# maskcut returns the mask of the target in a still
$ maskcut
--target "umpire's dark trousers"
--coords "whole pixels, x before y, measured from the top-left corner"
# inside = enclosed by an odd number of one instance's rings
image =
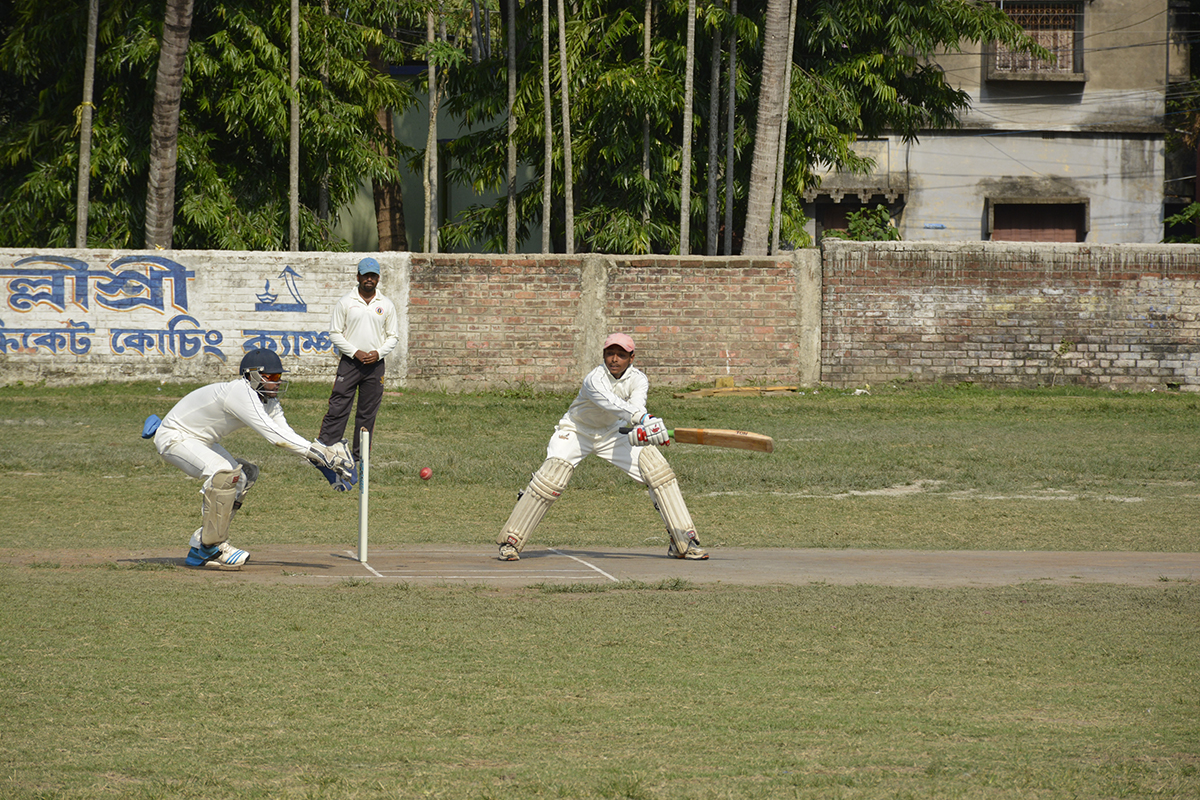
[[[365,428],[373,435],[375,419],[383,396],[384,359],[371,364],[365,364],[343,354],[340,360],[329,402],[328,410],[322,422],[319,438],[322,443],[331,444],[338,442],[344,437],[345,429],[356,394],[358,398],[353,433],[352,452],[355,460],[361,460],[360,441],[360,430]]]

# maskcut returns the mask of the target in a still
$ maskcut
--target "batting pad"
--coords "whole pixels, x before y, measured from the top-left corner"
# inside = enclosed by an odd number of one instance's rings
[[[552,457],[546,460],[532,476],[529,484],[521,494],[507,522],[497,540],[497,544],[511,544],[520,552],[550,506],[566,488],[574,469],[570,462]]]
[[[680,491],[676,475],[666,460],[655,447],[644,447],[639,454],[639,467],[643,477],[646,481],[653,501],[663,519],[669,534],[678,552],[684,553],[688,550],[691,540],[690,534],[695,534],[694,525]]]
[[[201,543],[206,546],[220,544],[228,539],[228,532],[238,494],[238,485],[243,478],[242,467],[231,470],[222,470],[215,473],[210,480],[210,485],[203,490]]]

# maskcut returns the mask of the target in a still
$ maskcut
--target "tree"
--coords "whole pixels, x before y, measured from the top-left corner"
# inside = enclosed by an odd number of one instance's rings
[[[837,167],[862,167],[848,147],[855,137],[877,135],[887,130],[911,141],[923,130],[956,126],[956,113],[970,102],[966,93],[952,88],[930,57],[939,49],[958,50],[966,43],[995,39],[1017,50],[1036,51],[1036,45],[996,6],[959,0],[929,0],[920,4],[904,0],[848,0],[807,2],[796,18],[796,49],[801,57],[796,77],[808,86],[798,89],[817,105],[794,106],[797,87],[784,79],[791,57],[785,43],[788,32],[788,0],[766,0],[762,75],[758,98],[757,125],[744,230],[743,253],[766,254],[775,175],[781,156],[778,134],[784,113],[798,121],[802,129],[797,143],[804,168],[792,176],[791,184],[812,180],[811,166],[818,158]]]
[[[87,248],[87,227],[90,180],[90,162],[94,85],[95,57],[99,9],[99,0],[89,0],[86,50],[83,85],[83,98],[80,108],[80,153],[77,172],[76,211],[76,226],[75,247],[80,248]]]
[[[681,156],[680,222],[679,251],[680,255],[688,255],[690,251],[691,177],[693,122],[692,108],[694,95],[696,0],[688,0],[685,47],[684,85]]]
[[[188,48],[193,14],[193,0],[167,0],[163,26],[154,96],[153,119],[150,149],[148,186],[146,203],[145,246],[171,249],[175,202],[176,168],[180,111],[186,52]]]
[[[197,5],[193,14],[179,118],[172,247],[194,249],[285,249],[288,235],[288,17],[274,5],[244,0],[218,0]],[[74,116],[85,64],[87,0],[11,0],[0,14],[7,21],[0,47],[0,231],[0,247],[68,247],[73,243],[79,150]],[[301,6],[301,208],[301,248],[344,248],[330,238],[332,220],[316,215],[322,179],[328,183],[329,203],[335,210],[349,205],[363,180],[399,178],[399,162],[382,154],[378,143],[387,141],[376,121],[378,108],[404,109],[413,102],[412,88],[370,68],[365,44],[377,41],[387,64],[411,59],[411,49],[370,21],[375,2],[351,0],[327,17],[312,0]],[[127,0],[121,3],[100,3],[88,238],[92,247],[133,248],[145,246],[151,121],[163,0]],[[322,63],[327,62],[328,83],[320,81]]]
[[[567,25],[564,8],[564,0],[557,0],[561,106],[562,110],[563,154],[563,164],[565,252],[573,255],[575,246],[574,233],[573,183],[572,144],[570,121],[570,60],[567,53],[566,36]]]
[[[517,164],[516,119],[517,63],[516,10],[517,0],[506,0],[506,25],[507,47],[506,60],[507,76],[507,138],[506,142],[507,164],[506,198],[507,204],[506,227],[506,254],[516,254],[517,210],[516,202],[517,182]]]

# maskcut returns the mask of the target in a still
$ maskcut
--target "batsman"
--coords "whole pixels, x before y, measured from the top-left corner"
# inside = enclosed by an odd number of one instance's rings
[[[632,366],[635,356],[635,342],[625,333],[612,333],[603,343],[603,363],[585,376],[578,395],[558,423],[548,445],[546,457],[519,498],[497,540],[500,561],[516,561],[532,533],[548,509],[564,491],[577,464],[592,454],[623,470],[636,481],[647,486],[652,503],[664,521],[669,537],[668,557],[703,561],[710,556],[701,546],[674,473],[656,446],[670,444],[666,423],[646,411],[649,382],[644,372]],[[622,426],[633,426],[627,434],[619,431]]]
[[[349,448],[345,440],[331,446],[305,440],[288,425],[277,396],[286,390],[281,360],[276,353],[261,348],[247,352],[239,364],[239,377],[231,381],[211,384],[193,391],[177,402],[161,422],[154,414],[147,419],[142,438],[154,438],[154,444],[163,461],[179,468],[188,476],[202,481],[202,526],[193,533],[185,563],[189,566],[237,570],[248,560],[250,554],[228,543],[228,531],[233,517],[259,476],[259,466],[233,455],[218,443],[224,435],[247,426],[275,445],[310,460],[336,489],[346,491],[357,478]]]

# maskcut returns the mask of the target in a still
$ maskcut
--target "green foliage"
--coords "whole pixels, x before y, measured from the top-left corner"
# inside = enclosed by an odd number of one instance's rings
[[[179,131],[174,246],[179,248],[278,249],[286,246],[288,219],[290,20],[287,5],[230,0],[196,5],[187,58]],[[11,91],[4,94],[6,123],[0,136],[0,247],[73,246],[78,139],[74,113],[81,98],[87,1],[77,0],[51,4],[33,0],[15,0],[0,48],[0,74]],[[302,5],[301,44],[301,238],[304,248],[339,249],[331,237],[331,222],[315,217],[319,188],[324,179],[333,210],[349,202],[363,179],[387,180],[398,176],[396,159],[387,155],[390,144],[375,119],[378,108],[403,109],[413,102],[411,88],[370,66],[370,58],[398,64],[407,58],[404,46],[381,31],[398,25],[395,12],[380,16],[373,3],[355,2],[326,17],[317,2]],[[140,248],[143,240],[150,121],[163,5],[152,0],[130,0],[122,3],[102,3],[97,57],[88,244],[95,247]]]
[[[826,231],[824,235],[829,238],[849,239],[855,241],[897,241],[901,238],[898,230],[892,222],[889,208],[878,204],[875,208],[863,208],[848,214],[848,227],[846,231],[834,229]]]
[[[1200,234],[1195,233],[1200,222],[1200,202],[1194,202],[1178,213],[1167,217],[1164,221],[1166,231],[1176,227],[1191,226],[1192,232],[1188,234],[1174,234],[1166,236],[1162,241],[1166,243],[1195,243],[1200,242]]]
[[[872,165],[851,150],[855,138],[893,131],[914,138],[920,130],[955,125],[955,113],[967,105],[968,95],[952,88],[928,58],[941,49],[958,50],[966,43],[995,38],[1017,48],[1032,46],[1007,16],[990,4],[944,0],[916,4],[906,0],[854,0],[837,3],[814,0],[800,3],[787,141],[783,240],[807,245],[800,192],[818,181],[813,169],[819,162],[852,171],[868,171]],[[671,252],[678,247],[679,192],[686,2],[674,0],[656,8],[650,66],[642,64],[643,3],[618,0],[587,0],[570,8],[566,32],[570,58],[576,250],[626,253]],[[701,5],[695,59],[696,109],[706,109],[713,88],[722,95],[722,111],[716,120],[698,112],[693,120],[692,252],[703,252],[709,157],[717,157],[723,210],[728,42],[735,31],[738,43],[734,186],[735,221],[742,219],[753,148],[753,120],[761,70],[760,36],[767,0],[746,0],[731,17],[725,4]],[[505,60],[499,53],[493,59],[455,73],[451,84],[450,107],[484,129],[452,144],[451,179],[461,184],[500,190],[505,184]],[[523,238],[542,216],[543,156],[540,7],[531,3],[520,10],[517,107],[519,160],[535,171],[518,195],[518,235]],[[506,199],[489,206],[474,206],[441,232],[458,246],[483,239],[490,250],[504,249]],[[562,243],[564,183],[558,97],[559,70],[556,44],[551,59],[554,110],[553,218],[549,222],[556,242]],[[643,123],[650,119],[650,180],[642,177]],[[709,66],[714,56],[723,60],[720,85],[712,87]],[[708,129],[719,126],[719,153],[708,153]],[[712,32],[723,30],[724,52],[714,54]],[[557,20],[552,18],[552,42],[557,42]]]

